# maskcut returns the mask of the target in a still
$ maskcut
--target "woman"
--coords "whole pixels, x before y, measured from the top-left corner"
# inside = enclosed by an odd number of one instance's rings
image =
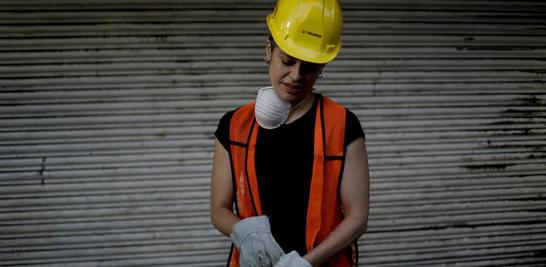
[[[335,58],[341,47],[340,39],[342,19],[337,1],[307,0],[303,1],[279,0],[273,12],[266,18],[270,34],[265,47],[265,60],[269,67],[269,77],[272,86],[260,89],[255,101],[226,114],[221,119],[216,133],[211,188],[211,219],[214,226],[233,241],[228,266],[355,266],[357,259],[356,240],[366,231],[369,203],[369,177],[364,135],[359,122],[354,114],[332,100],[314,92],[314,84],[320,77],[325,64]]]

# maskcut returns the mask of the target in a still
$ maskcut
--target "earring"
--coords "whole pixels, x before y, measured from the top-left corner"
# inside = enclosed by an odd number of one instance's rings
[[[318,76],[318,78],[323,78],[323,76],[322,71]]]
[[[267,64],[269,65],[270,61],[270,59],[266,56],[265,55],[264,60],[266,63]]]

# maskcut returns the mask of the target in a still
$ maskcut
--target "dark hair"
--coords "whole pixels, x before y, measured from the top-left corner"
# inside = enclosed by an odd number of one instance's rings
[[[273,50],[276,46],[277,48],[277,46],[273,37],[271,33],[268,33],[268,39],[271,45],[272,49]]]

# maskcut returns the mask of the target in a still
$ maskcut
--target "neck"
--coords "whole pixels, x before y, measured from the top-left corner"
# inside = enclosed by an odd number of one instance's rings
[[[309,92],[302,100],[291,108],[289,115],[287,119],[286,123],[290,123],[296,120],[305,114],[312,106],[313,101],[315,97],[314,93],[313,92]]]

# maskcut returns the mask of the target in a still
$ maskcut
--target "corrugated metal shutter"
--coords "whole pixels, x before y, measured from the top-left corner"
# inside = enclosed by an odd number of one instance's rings
[[[262,19],[273,7],[274,1],[121,1],[91,0],[80,3],[65,1],[0,1],[0,266],[223,266],[227,257],[228,241],[210,226],[208,215],[208,193],[213,132],[221,114],[252,99],[257,88],[267,84],[266,65],[261,61],[266,27]],[[352,109],[362,121],[367,135],[372,181],[369,232],[360,241],[362,266],[545,266],[546,245],[546,86],[546,4],[541,1],[422,1],[377,0],[373,1],[342,1],[345,19],[344,47],[339,58],[329,66],[316,88]]]

